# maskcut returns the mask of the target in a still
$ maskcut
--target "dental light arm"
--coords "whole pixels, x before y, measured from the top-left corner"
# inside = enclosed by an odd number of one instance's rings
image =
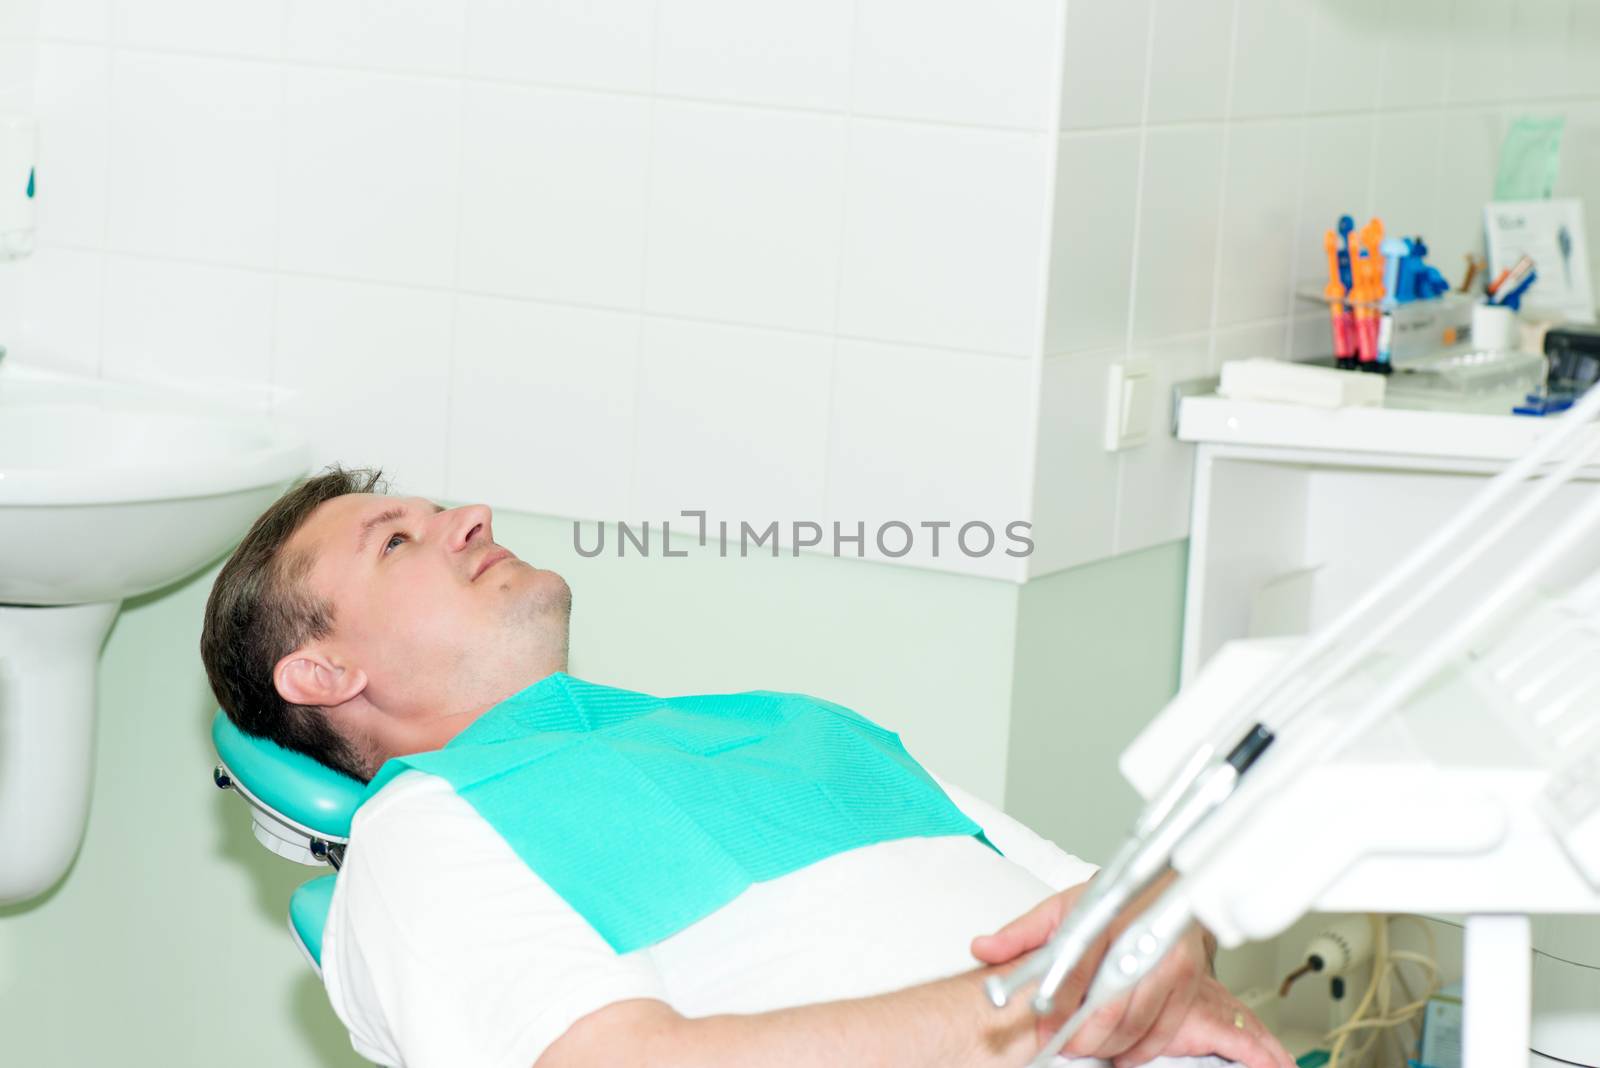
[[[1600,526],[1600,491],[1543,540],[1539,551],[1503,573],[1483,561],[1600,451],[1600,437],[1591,425],[1600,412],[1600,390],[1591,391],[1523,455],[1484,487],[1465,507],[1341,614],[1305,641],[1238,701],[1143,812],[1129,839],[1100,873],[1049,941],[1008,974],[991,980],[987,992],[998,1007],[1037,981],[1032,1007],[1041,1015],[1055,1012],[1059,987],[1134,900],[1171,867],[1175,855],[1192,841],[1208,841],[1208,825],[1231,820],[1295,776],[1337,754],[1400,708],[1475,640],[1527,607],[1540,581],[1586,545]],[[1189,894],[1181,876],[1123,932],[1102,961],[1085,997],[1035,1063],[1042,1064],[1065,1045],[1094,1009],[1126,993],[1157,965],[1195,918]],[[1484,591],[1474,604],[1416,653],[1368,699],[1336,716],[1318,715],[1330,698],[1394,633],[1465,582]],[[1591,583],[1568,597],[1569,606],[1600,601],[1600,583]]]

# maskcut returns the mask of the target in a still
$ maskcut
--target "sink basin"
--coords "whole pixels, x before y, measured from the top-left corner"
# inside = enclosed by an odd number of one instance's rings
[[[165,585],[202,567],[231,546],[289,481],[304,471],[308,454],[304,436],[296,428],[198,394],[51,373],[0,363],[0,605],[62,605],[121,600]]]
[[[36,898],[63,876],[83,839],[92,779],[98,652],[122,599],[162,587],[208,564],[236,542],[266,505],[305,467],[308,451],[303,434],[264,415],[204,394],[67,376],[0,363],[0,800],[0,906]]]

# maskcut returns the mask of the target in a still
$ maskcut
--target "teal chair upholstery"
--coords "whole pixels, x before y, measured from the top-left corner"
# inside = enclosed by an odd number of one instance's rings
[[[268,740],[244,734],[220,710],[213,716],[212,737],[219,761],[212,775],[217,786],[236,791],[249,807],[254,835],[263,845],[279,855],[306,865],[341,867],[352,820],[367,785]],[[290,932],[314,969],[320,974],[323,932],[337,876],[330,874],[305,883],[290,896],[289,917]]]

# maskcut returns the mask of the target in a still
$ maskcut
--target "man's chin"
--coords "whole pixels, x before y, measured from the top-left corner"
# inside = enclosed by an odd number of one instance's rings
[[[519,560],[514,564],[519,592],[519,601],[525,604],[531,612],[545,619],[558,615],[564,622],[570,612],[571,602],[571,590],[563,577],[557,572],[538,568]]]

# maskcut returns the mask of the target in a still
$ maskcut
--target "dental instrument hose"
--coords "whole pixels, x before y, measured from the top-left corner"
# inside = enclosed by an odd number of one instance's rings
[[[1191,928],[1194,918],[1188,898],[1175,886],[1165,891],[1157,902],[1141,913],[1137,921],[1118,937],[1107,953],[1108,965],[1099,969],[1082,1002],[1030,1063],[1029,1068],[1045,1068],[1096,1011],[1132,990],[1142,978],[1150,972]]]
[[[1032,1003],[1036,1013],[1046,1015],[1055,1010],[1055,996],[1071,971],[1078,966],[1095,942],[1108,931],[1124,907],[1168,870],[1167,863],[1176,844],[1232,794],[1241,778],[1274,741],[1271,732],[1257,723],[1224,758],[1204,768],[1156,826],[1133,836],[1111,863],[1090,884],[1083,897],[1053,936],[1010,974],[990,977],[985,986],[992,1001],[998,1008],[1035,979],[1041,979]],[[1167,940],[1151,958],[1141,937],[1154,935],[1160,923],[1171,923],[1170,914],[1160,911],[1170,894],[1170,890],[1121,936],[1111,952],[1122,954],[1112,958],[1126,980],[1126,990],[1156,966],[1172,942]],[[1061,1030],[1063,1046],[1087,1017],[1079,1009]],[[1098,976],[1090,995],[1100,983]]]

